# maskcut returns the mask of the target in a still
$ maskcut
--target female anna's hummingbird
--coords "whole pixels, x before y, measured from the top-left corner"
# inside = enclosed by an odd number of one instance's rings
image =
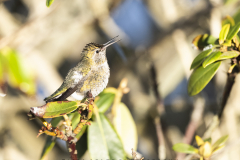
[[[108,65],[106,55],[106,48],[120,40],[116,40],[116,37],[104,44],[100,44],[92,43],[87,44],[83,50],[80,56],[80,61],[77,65],[77,66],[71,69],[68,73],[61,86],[50,96],[43,100],[47,102],[64,100],[70,96],[71,94],[71,97],[77,100],[81,100],[86,97],[87,91],[88,93],[89,90],[93,97],[97,96],[107,85],[110,74],[109,66]]]

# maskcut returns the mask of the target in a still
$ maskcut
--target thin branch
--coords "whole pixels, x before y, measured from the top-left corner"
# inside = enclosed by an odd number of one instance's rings
[[[222,100],[220,108],[218,115],[219,120],[221,119],[223,112],[223,111],[225,107],[231,91],[234,83],[235,81],[236,76],[238,71],[236,71],[236,69],[234,70],[230,70],[227,74],[227,80],[226,85],[224,89]],[[235,60],[232,60],[232,64],[233,66],[235,62],[233,61]]]
[[[165,159],[166,157],[166,150],[164,136],[162,130],[161,122],[159,117],[156,117],[155,120],[155,125],[157,133],[158,142],[159,144],[158,149],[159,159]]]
[[[76,143],[72,142],[73,138],[71,137],[70,136],[67,142],[68,144],[68,150],[70,154],[71,158],[71,160],[78,160],[77,156]]]
[[[165,111],[163,102],[161,96],[161,95],[158,90],[158,85],[156,71],[155,67],[152,63],[151,70],[150,68],[151,75],[153,86],[154,93],[157,100],[157,110],[160,116],[161,115],[165,112],[163,111]]]
[[[166,157],[166,151],[164,135],[162,131],[162,129],[160,117],[156,117],[154,120],[157,134],[158,142],[159,146],[158,147],[158,153],[159,159],[165,159]],[[158,85],[156,73],[156,70],[153,64],[152,65],[150,70],[151,72],[151,76],[153,84],[153,88],[155,95],[155,96],[157,100],[157,110],[160,116],[164,113],[164,105],[160,94],[158,90]]]

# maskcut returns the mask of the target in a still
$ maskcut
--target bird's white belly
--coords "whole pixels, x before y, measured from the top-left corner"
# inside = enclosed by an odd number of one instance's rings
[[[81,93],[75,92],[69,97],[72,98],[75,100],[79,100],[79,101],[83,99],[84,99],[85,95]]]

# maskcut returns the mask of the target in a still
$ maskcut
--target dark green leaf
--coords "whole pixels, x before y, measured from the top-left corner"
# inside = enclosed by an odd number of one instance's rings
[[[196,36],[192,42],[195,47],[200,50],[203,50],[203,48],[211,44],[212,44],[212,45],[216,43],[217,38],[216,38],[212,36],[207,34],[202,34],[204,35],[198,35],[197,38]]]
[[[123,159],[125,158],[125,154],[123,148],[122,143],[119,138],[116,132],[113,128],[110,123],[103,114],[100,113],[99,115],[100,117],[100,121],[102,122],[92,122],[91,126],[89,126],[88,135],[88,148],[90,155],[92,159]]]
[[[239,8],[237,12],[234,12],[236,13],[232,16],[235,22],[240,22],[240,10]]]
[[[219,147],[223,145],[227,140],[228,139],[228,135],[224,135],[226,136],[223,136],[216,141],[212,146],[212,150],[214,150]]]
[[[188,84],[188,91],[189,95],[193,96],[194,95],[198,94],[209,82],[213,77],[218,69],[221,63],[221,61],[219,62],[217,62],[210,65],[205,68],[204,68],[201,66],[195,70],[193,72],[190,77]]]
[[[212,49],[207,49],[209,50],[206,50],[200,53],[193,61],[191,65],[191,68],[189,69],[194,69],[201,65],[205,57],[207,57],[212,51]]]
[[[76,147],[77,151],[77,155],[79,159],[80,160],[81,158],[87,150],[87,134],[86,131],[78,141],[77,140]]]
[[[58,117],[69,113],[77,109],[80,103],[75,101],[59,101],[55,102],[50,102],[42,106],[38,107],[31,107],[31,111],[35,116],[43,118],[49,118]]]
[[[230,24],[226,24],[222,27],[222,31],[221,29],[219,36],[219,40],[223,42],[226,38],[228,34],[230,28]]]
[[[104,93],[106,94],[102,94],[100,97],[95,103],[98,108],[98,111],[102,113],[105,113],[109,108],[112,104],[115,96],[115,94],[109,93]]]
[[[50,5],[55,1],[53,0],[46,0],[46,6],[49,7],[50,7]]]
[[[220,60],[218,58],[220,57],[222,53],[219,51],[215,52],[214,52],[209,55],[204,61],[202,64],[203,68],[204,68],[209,65],[213,63],[218,60]]]
[[[228,40],[232,40],[232,39],[236,34],[237,36],[237,34],[239,31],[240,26],[240,22],[239,22],[231,28],[229,32],[229,34],[228,34],[226,39]]]
[[[58,127],[59,126],[59,122],[64,119],[63,118],[62,116],[61,117],[57,117],[53,118],[52,117],[51,124],[53,127]]]
[[[228,52],[223,52],[223,55],[222,53],[218,59],[221,60],[225,59],[229,59],[239,56],[240,52],[236,51],[226,51]]]
[[[51,136],[48,136],[46,140],[46,142],[43,149],[40,160],[44,160],[45,156],[50,152],[55,145],[56,141],[56,138]]]
[[[194,147],[190,145],[182,143],[179,143],[175,144],[172,148],[173,150],[177,152],[190,154],[194,154],[198,153],[198,149],[197,149]]]

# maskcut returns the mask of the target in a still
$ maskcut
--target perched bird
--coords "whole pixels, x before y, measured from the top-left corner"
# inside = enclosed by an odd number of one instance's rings
[[[85,46],[80,56],[80,61],[77,66],[71,69],[68,73],[61,86],[50,96],[45,98],[44,101],[48,102],[64,100],[70,96],[75,100],[81,100],[85,98],[87,93],[90,92],[93,98],[99,94],[107,86],[110,74],[110,70],[108,64],[106,56],[106,51],[107,47],[117,42],[117,36],[112,39],[106,43],[102,44],[90,43]]]

